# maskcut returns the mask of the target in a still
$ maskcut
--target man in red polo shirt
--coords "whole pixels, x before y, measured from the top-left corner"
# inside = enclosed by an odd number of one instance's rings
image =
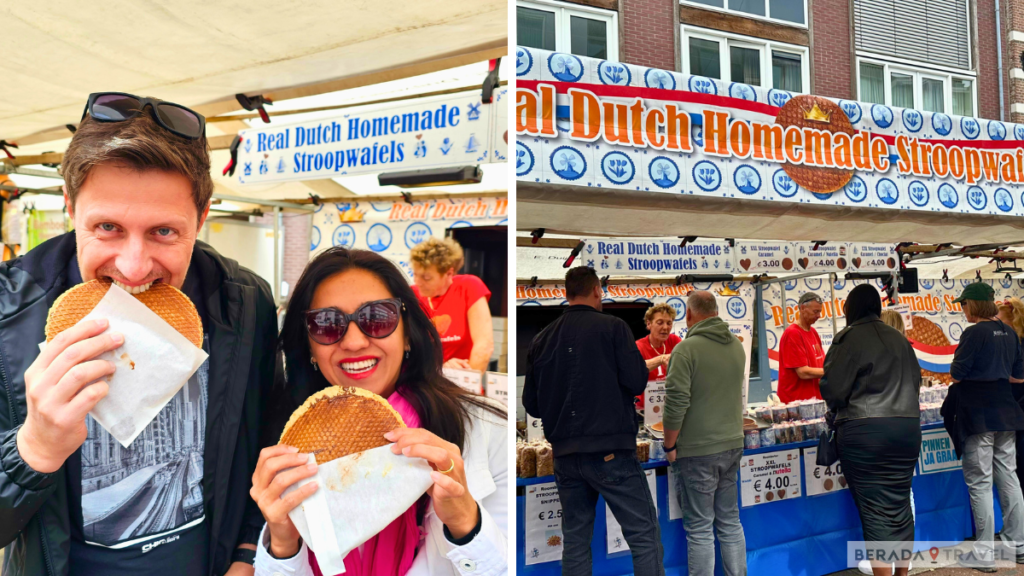
[[[824,375],[823,364],[825,357],[820,338],[813,325],[822,315],[822,299],[816,293],[808,292],[801,296],[798,303],[798,317],[796,322],[787,327],[783,334],[779,344],[780,360],[778,394],[781,401],[786,403],[808,399],[821,399],[819,380]]]

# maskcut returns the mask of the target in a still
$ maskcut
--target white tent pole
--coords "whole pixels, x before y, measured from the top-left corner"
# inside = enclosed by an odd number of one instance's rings
[[[281,229],[281,206],[274,206],[273,228],[274,240],[274,282],[273,293],[276,305],[280,305],[281,301],[281,282],[282,260],[283,256],[281,248]]]
[[[836,320],[838,313],[837,304],[835,294],[835,283],[838,276],[834,273],[829,274],[829,275],[832,310],[831,319],[833,334],[833,340],[837,333],[837,320]]]

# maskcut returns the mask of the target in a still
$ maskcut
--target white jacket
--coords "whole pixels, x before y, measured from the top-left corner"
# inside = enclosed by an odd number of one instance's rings
[[[431,504],[426,514],[423,527],[424,537],[419,543],[415,560],[407,575],[412,576],[450,575],[455,576],[497,576],[508,574],[508,424],[497,416],[480,408],[470,407],[471,425],[463,453],[468,489],[480,506],[481,530],[469,544],[462,546],[453,545],[444,536],[442,523],[437,517]],[[255,576],[312,576],[313,572],[309,564],[306,545],[303,541],[300,552],[290,559],[281,560],[273,558],[268,551],[270,536],[264,526],[256,556]]]

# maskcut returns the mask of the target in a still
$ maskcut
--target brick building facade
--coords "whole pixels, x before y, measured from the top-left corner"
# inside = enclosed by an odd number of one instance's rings
[[[902,2],[898,0],[517,0],[518,44],[759,85],[764,87],[955,114],[1024,123],[1024,0],[998,0],[999,23],[996,17],[997,0],[929,0],[925,2]],[[1002,116],[1000,112],[999,77],[1003,79]],[[1003,52],[1001,73],[998,55],[1000,44]]]

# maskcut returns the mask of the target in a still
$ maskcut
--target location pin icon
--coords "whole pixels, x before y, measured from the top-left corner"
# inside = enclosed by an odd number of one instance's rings
[[[933,563],[936,560],[939,553],[939,549],[936,547],[932,547],[929,551],[930,554],[933,559]]]

